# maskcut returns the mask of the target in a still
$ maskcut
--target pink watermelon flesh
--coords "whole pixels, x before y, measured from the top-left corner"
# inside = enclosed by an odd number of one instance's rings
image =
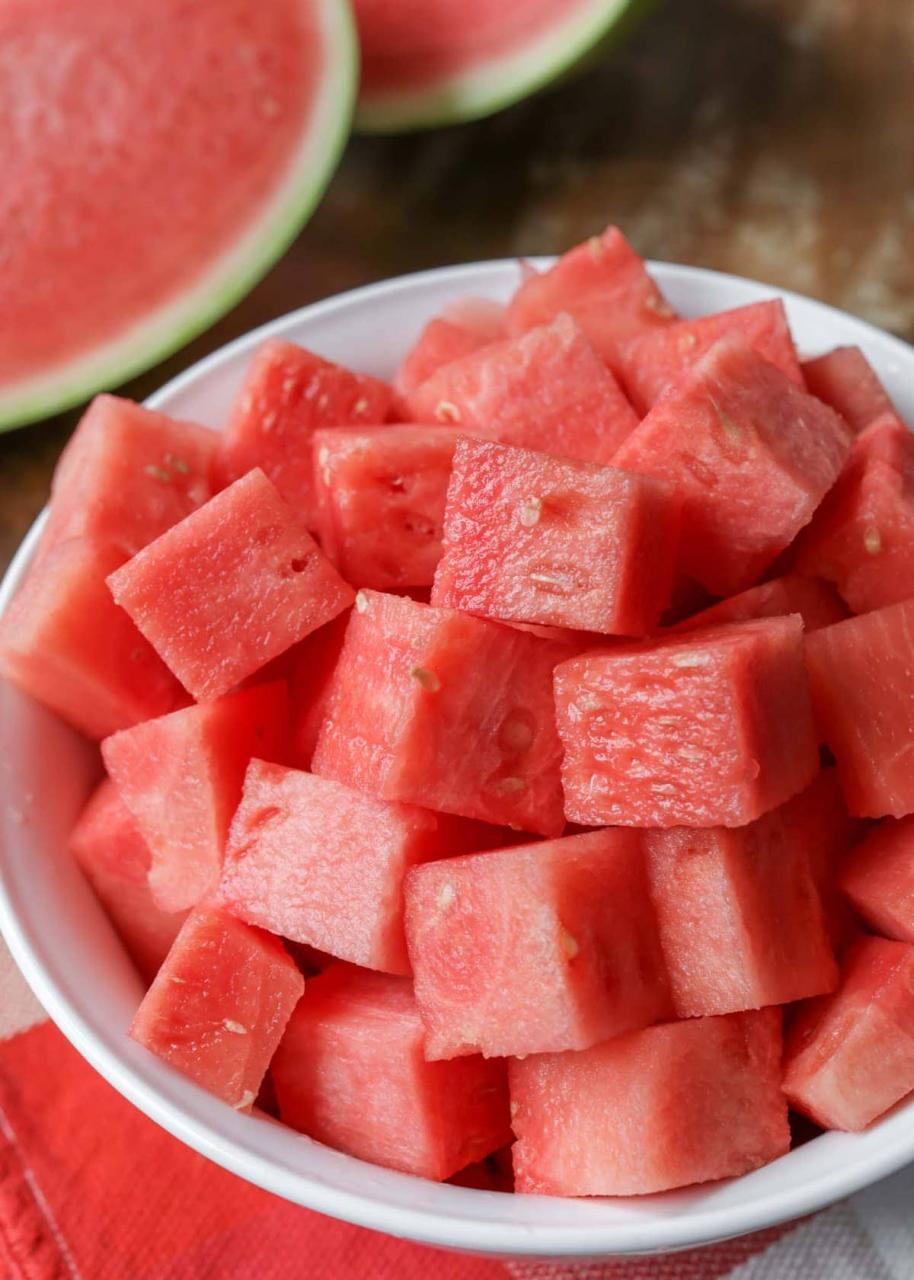
[[[551,683],[553,667],[569,652],[565,646],[448,609],[435,608],[401,597],[362,591],[352,615],[313,760],[313,772],[382,797],[551,836],[559,835],[564,825],[559,770],[561,750],[556,731]]]
[[[431,602],[504,621],[517,621],[620,635],[643,635],[656,625],[669,599],[679,520],[678,505],[665,485],[607,467],[556,458],[534,451],[461,437],[447,495],[443,557],[437,568]]]
[[[104,579],[123,562],[123,554],[85,539],[70,539],[51,548],[30,567],[29,574],[0,621],[0,673],[90,738],[97,739],[172,709],[182,696],[177,682],[132,622],[127,613],[113,602]]]
[[[645,269],[644,263],[617,228],[612,227],[568,251],[546,272],[528,274],[514,295],[508,310],[508,332],[517,335],[549,322],[562,312],[570,314],[602,357],[618,375],[621,371],[619,352],[621,345],[638,334],[669,325],[676,319],[675,313]]]
[[[871,927],[884,936],[914,944],[914,815],[898,820],[887,818],[874,829],[863,842],[853,849],[841,868],[840,877],[841,887],[856,911]]]
[[[584,1048],[617,1033],[650,1023],[671,1013],[668,984],[648,890],[643,849],[636,832],[606,829],[503,850],[426,863],[409,871],[406,881],[407,936],[417,998],[426,1032],[425,1053],[429,1059],[446,1059],[479,1052],[490,1058]]]
[[[606,463],[637,425],[638,418],[615,379],[575,323],[564,315],[522,336],[489,345],[438,370],[407,398],[408,417],[417,422],[433,422],[460,427],[463,432],[562,456]]]
[[[796,564],[804,572],[816,574],[835,583],[843,598],[854,612],[861,613],[909,598],[914,580],[914,436],[893,412],[873,421],[858,435],[845,468],[797,545]]]
[[[410,974],[404,935],[402,881],[407,870],[417,862],[449,853],[446,834],[433,813],[413,806],[384,801],[311,774],[254,760],[247,771],[241,803],[233,820],[218,898],[237,917],[361,966],[398,974]]]
[[[153,898],[148,882],[151,854],[131,815],[121,800],[113,783],[108,778],[101,783],[88,802],[70,836],[69,848],[85,874],[141,975],[149,982],[162,964],[186,917],[184,912],[173,913],[162,911]]]
[[[213,907],[199,907],[190,914],[138,1010],[130,1030],[131,1037],[198,1084],[240,1111],[250,1110],[289,1018],[304,990],[304,979],[278,939],[250,926]]]
[[[194,424],[174,420],[117,397],[102,394],[89,406],[62,454],[55,471],[48,522],[41,542],[44,548],[71,537],[84,537],[117,549],[127,559],[212,496],[212,473],[217,434]]]
[[[857,817],[901,817],[914,810],[914,674],[910,657],[914,638],[914,601],[906,601],[819,630],[806,638],[806,659],[817,722],[834,756],[849,812]]]
[[[449,1062],[426,1062],[423,1053],[423,1030],[410,982],[404,978],[358,970],[347,965],[335,965],[309,982],[305,996],[294,1012],[271,1069],[282,1121],[319,1141],[366,1161],[440,1181],[510,1142],[505,1064],[476,1057]]]
[[[571,1196],[645,1194],[746,1173],[786,1153],[791,1145],[786,1103],[780,1091],[781,1013],[777,1008],[718,1017],[689,1019],[631,1032],[581,1052],[528,1057],[508,1064],[513,1127],[518,1139],[513,1149],[516,1191],[524,1193]]]
[[[744,622],[678,637],[586,653],[562,663],[555,672],[557,722],[564,749],[562,775],[567,819],[587,825],[609,824],[642,827],[741,827],[806,787],[818,770],[818,753],[803,662],[802,625],[798,616]]]
[[[784,1089],[791,1106],[827,1129],[861,1130],[914,1089],[914,947],[901,942],[868,937],[854,945],[844,961],[841,987],[833,995],[811,1002],[792,1025],[785,1052]]]
[[[816,358],[802,362],[802,371],[808,391],[830,406],[843,417],[853,431],[859,433],[880,416],[894,412],[894,406],[872,367],[858,347],[849,346],[836,348]]]
[[[674,389],[662,398],[623,444],[613,460],[615,466],[666,480],[680,491],[684,503],[679,569],[718,595],[732,594],[750,587],[807,522],[841,470],[850,447],[850,434],[842,420],[747,346],[738,336],[720,338]]]
[[[430,586],[440,556],[445,500],[457,436],[453,428],[405,425],[363,429],[345,428],[318,431],[314,438],[317,529],[324,552],[351,585],[382,590]]]
[[[325,717],[326,705],[334,673],[343,645],[351,611],[347,610],[309,636],[294,650],[289,677],[290,703],[290,761],[298,768],[309,770],[322,723]]]
[[[732,830],[720,827],[697,830],[685,828],[648,832],[646,842],[651,889],[658,920],[663,953],[669,970],[675,1014],[680,1017],[729,1013],[783,1003],[833,990],[839,977],[829,940],[820,896],[812,875],[807,848],[784,821],[780,808],[743,827]]]
[[[271,758],[284,754],[287,735],[288,697],[284,682],[252,688],[211,702],[185,708],[107,738],[101,746],[106,768],[151,851],[149,884],[158,905],[169,912],[187,909],[203,898],[215,885],[220,871],[230,821],[240,799],[245,771],[252,756]]]
[[[294,510],[285,503],[259,468],[242,478],[148,546],[108,579],[113,597],[123,607],[192,696],[199,700],[219,697],[349,606],[354,594],[319,549]]]
[[[257,351],[236,400],[220,446],[220,471],[226,484],[259,466],[309,527],[315,529],[317,514],[313,484],[312,443],[314,431],[324,426],[369,425],[384,422],[392,403],[392,389],[377,379],[350,371],[291,343],[272,338]]]
[[[455,303],[442,314],[428,322],[400,365],[394,380],[394,387],[399,397],[405,399],[439,368],[505,336],[505,308],[500,304],[481,298],[465,298]]]
[[[653,329],[627,343],[619,353],[623,386],[636,409],[643,415],[670,389],[684,377],[719,338],[729,333],[737,333],[757,353],[780,369],[792,381],[803,388],[804,382],[783,304],[778,298]]]
[[[752,619],[780,616],[795,613],[800,615],[808,632],[847,618],[847,611],[831,585],[818,579],[794,574],[788,574],[764,583],[715,604],[680,621],[672,630],[679,632],[707,629],[714,626]]]

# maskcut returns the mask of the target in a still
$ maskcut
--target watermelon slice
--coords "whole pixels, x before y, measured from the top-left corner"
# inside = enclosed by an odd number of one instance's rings
[[[347,610],[309,636],[292,651],[289,678],[290,706],[290,762],[299,768],[309,770],[321,726],[325,717],[326,705],[334,672],[341,653],[351,612]]]
[[[763,1011],[681,1021],[635,1031],[580,1052],[529,1057],[509,1064],[512,1124],[518,1139],[513,1150],[517,1192],[565,1196],[638,1195],[743,1174],[785,1154],[791,1145],[786,1103],[780,1091],[781,1013],[776,1008]]]
[[[802,362],[802,372],[808,390],[839,413],[857,434],[880,416],[894,412],[894,406],[872,367],[858,346],[838,347],[818,357]]]
[[[666,485],[617,470],[485,441],[460,438],[447,495],[443,557],[437,568],[431,602],[504,621],[516,621],[620,635],[642,635],[654,628],[669,600],[679,523],[679,506]]]
[[[840,884],[854,908],[873,929],[887,937],[914,944],[914,815],[898,820],[886,818],[861,844],[852,850],[841,869]]]
[[[797,385],[804,387],[804,382],[783,303],[779,298],[653,329],[625,344],[618,355],[622,383],[636,409],[643,415],[691,369],[719,338],[729,333],[736,333],[761,356],[776,366]]]
[[[323,555],[294,510],[284,502],[262,471],[255,469],[157,539],[107,579],[112,593],[186,688],[197,699],[219,697],[346,608],[353,601],[353,592]]]
[[[344,142],[354,94],[356,55],[348,6],[341,0],[230,0],[188,7],[184,0],[135,0],[121,5],[105,0],[65,7],[53,0],[3,5],[1,14],[0,163],[8,196],[0,211],[0,298],[0,428],[49,415],[156,362],[233,306],[293,239],[321,194]]]
[[[394,386],[398,396],[404,400],[439,368],[505,336],[505,308],[500,304],[484,298],[465,298],[454,303],[441,315],[428,322],[400,365],[394,380]]]
[[[868,937],[856,944],[846,956],[840,989],[831,996],[811,1002],[792,1025],[785,1052],[784,1089],[791,1106],[827,1129],[861,1130],[914,1089],[914,947],[900,942]]]
[[[466,433],[563,456],[606,463],[638,423],[637,416],[612,375],[576,325],[567,315],[522,336],[493,344],[439,369],[407,398],[408,417],[417,422],[433,422],[459,427]]]
[[[152,853],[149,885],[159,906],[170,912],[192,907],[213,887],[219,875],[230,821],[241,796],[244,774],[252,755],[268,759],[285,754],[288,706],[286,684],[279,682],[242,691],[211,702],[187,707],[108,737],[102,744],[103,757],[109,773]]]
[[[426,1032],[425,1053],[429,1059],[446,1059],[479,1052],[490,1058],[584,1048],[619,1032],[647,1025],[672,1011],[639,835],[631,831],[603,830],[502,850],[425,863],[407,873],[406,914],[409,953],[415,975],[415,991]]]
[[[676,632],[691,631],[750,619],[780,616],[793,613],[800,614],[807,632],[830,625],[848,616],[847,610],[831,585],[818,579],[797,574],[787,574],[764,583],[715,604],[682,620],[670,629]]]
[[[609,824],[642,827],[737,827],[746,824],[808,785],[818,769],[818,753],[803,662],[802,621],[794,615],[733,624],[685,636],[585,653],[560,664],[555,671],[557,724],[564,749],[562,775],[567,818],[585,825]]]
[[[556,733],[551,683],[553,667],[569,652],[565,646],[448,609],[436,608],[398,596],[360,591],[335,675],[312,765],[314,772],[382,797],[550,836],[559,835],[564,825],[559,775],[560,747]]]
[[[807,522],[839,474],[850,448],[850,433],[841,419],[750,348],[735,334],[720,339],[667,395],[662,398],[620,448],[613,461],[615,466],[663,479],[679,488],[684,501],[680,561],[681,571],[721,596],[750,587]]]
[[[110,779],[105,779],[90,798],[70,836],[69,847],[85,874],[139,971],[150,982],[164,960],[186,917],[186,912],[164,912],[155,902],[147,882],[152,854]]]
[[[352,586],[388,590],[431,585],[440,555],[446,493],[457,436],[453,428],[409,425],[321,430],[314,435],[314,465],[318,535],[325,553]]]
[[[304,988],[304,980],[279,939],[253,928],[212,907],[199,907],[190,914],[139,1008],[129,1031],[132,1038],[182,1073],[241,1112],[251,1110],[270,1061]]]
[[[447,1062],[426,1062],[423,1053],[423,1030],[409,980],[336,964],[308,983],[306,994],[296,1009],[274,1059],[271,1072],[283,1122],[352,1156],[423,1177],[442,1181],[511,1141],[505,1064],[476,1057]]]
[[[491,114],[530,94],[565,73],[603,41],[622,34],[645,5],[637,0],[510,0],[494,5],[491,0],[473,0],[469,5],[451,0],[427,0],[418,8],[388,0],[354,0],[363,62],[356,126],[367,132],[396,132],[458,122]]]
[[[219,470],[225,484],[259,466],[310,528],[316,528],[317,516],[313,479],[312,440],[315,430],[323,426],[366,425],[384,422],[392,403],[392,390],[377,379],[352,372],[294,344],[275,339],[266,342],[256,353],[235,402],[227,428],[220,438]]]

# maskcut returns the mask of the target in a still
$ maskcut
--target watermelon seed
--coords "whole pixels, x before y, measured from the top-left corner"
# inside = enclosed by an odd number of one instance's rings
[[[573,589],[573,584],[569,579],[568,575],[558,575],[533,572],[529,576],[531,581],[543,587],[547,592],[562,595],[569,595]]]
[[[520,507],[518,519],[523,527],[533,527],[539,522],[542,510],[542,500],[538,497],[533,496],[524,499]]]
[[[509,776],[500,780],[497,786],[497,790],[504,795],[517,794],[527,789],[527,783],[525,779],[519,777]]]
[[[358,613],[363,613],[367,611],[369,604],[368,598],[365,592],[360,589],[356,594],[354,604],[355,608]]]
[[[146,474],[159,481],[164,484],[170,484],[172,480],[171,473],[161,467],[154,465],[147,465],[144,469]]]
[[[672,308],[663,296],[651,293],[645,298],[645,305],[647,309],[660,316],[673,318],[675,314]]]
[[[427,668],[421,666],[417,666],[410,669],[410,676],[414,679],[427,691],[431,693],[439,692],[441,686],[441,681],[437,674]]]
[[[680,345],[682,349],[687,350],[694,348],[697,343],[697,336],[691,331],[682,333],[680,340]]]
[[[588,241],[588,247],[591,254],[598,262],[605,256],[605,248],[600,236],[591,236]]]
[[[188,465],[182,458],[169,454],[165,460],[174,470],[182,474],[188,474],[190,469]]]
[[[510,717],[503,722],[499,734],[499,744],[503,750],[519,756],[528,751],[533,741],[534,735],[532,727],[523,720],[517,717]]]
[[[458,406],[448,401],[441,401],[437,406],[435,412],[435,416],[438,421],[445,423],[459,423],[461,420],[461,414]]]
[[[275,411],[271,411],[263,415],[261,422],[262,429],[265,431],[270,431],[273,427],[276,421],[277,415]]]
[[[695,668],[708,665],[711,660],[709,653],[701,651],[688,651],[684,652],[671,654],[670,661],[673,666],[681,668]]]
[[[326,446],[322,446],[318,451],[318,465],[325,473],[325,479],[326,477],[326,471],[329,460],[329,450]]]
[[[650,788],[652,793],[660,795],[675,795],[676,789],[672,784],[664,783],[651,783]]]
[[[369,407],[369,403],[367,399],[363,398],[359,398],[354,404],[353,409],[354,414],[363,414],[367,412]]]
[[[453,902],[456,896],[456,892],[452,883],[447,881],[440,886],[436,899],[437,904],[439,908],[444,909],[448,908]]]
[[[579,952],[579,946],[575,938],[566,928],[562,927],[561,932],[561,942],[564,950],[569,959],[574,959]]]
[[[882,541],[880,532],[878,528],[872,526],[865,529],[863,540],[866,552],[872,555],[878,554],[882,548]]]
[[[230,1019],[223,1019],[223,1027],[228,1031],[234,1034],[242,1035],[247,1034],[248,1030],[244,1025],[237,1021]]]
[[[509,1113],[512,1120],[516,1117],[519,1111],[519,1105],[516,1100],[511,1100],[509,1107]]]
[[[234,1109],[242,1110],[252,1105],[255,1099],[253,1091],[245,1090],[240,1099],[233,1105]]]

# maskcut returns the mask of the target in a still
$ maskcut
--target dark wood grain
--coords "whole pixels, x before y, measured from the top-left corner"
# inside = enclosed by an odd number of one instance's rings
[[[666,0],[626,43],[584,76],[488,121],[414,137],[354,139],[318,213],[283,260],[233,313],[174,358],[125,387],[125,394],[141,398],[183,367],[253,326],[311,300],[372,280],[444,263],[558,250],[614,220],[646,255],[733,271],[817,296],[914,340],[914,4],[909,0]],[[0,565],[5,565],[47,495],[53,464],[77,418],[71,414],[0,437]]]

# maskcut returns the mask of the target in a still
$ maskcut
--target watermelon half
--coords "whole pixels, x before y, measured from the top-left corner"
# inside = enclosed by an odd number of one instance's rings
[[[232,0],[188,5],[185,0],[9,0],[0,7],[0,141],[0,430],[34,420],[81,401],[98,388],[114,386],[178,348],[233,306],[287,247],[321,196],[347,135],[355,96],[357,49],[347,0]]]
[[[535,92],[568,71],[600,45],[621,35],[650,0],[353,0],[362,52],[362,73],[356,125],[363,132],[391,133],[455,123],[489,115]]]

